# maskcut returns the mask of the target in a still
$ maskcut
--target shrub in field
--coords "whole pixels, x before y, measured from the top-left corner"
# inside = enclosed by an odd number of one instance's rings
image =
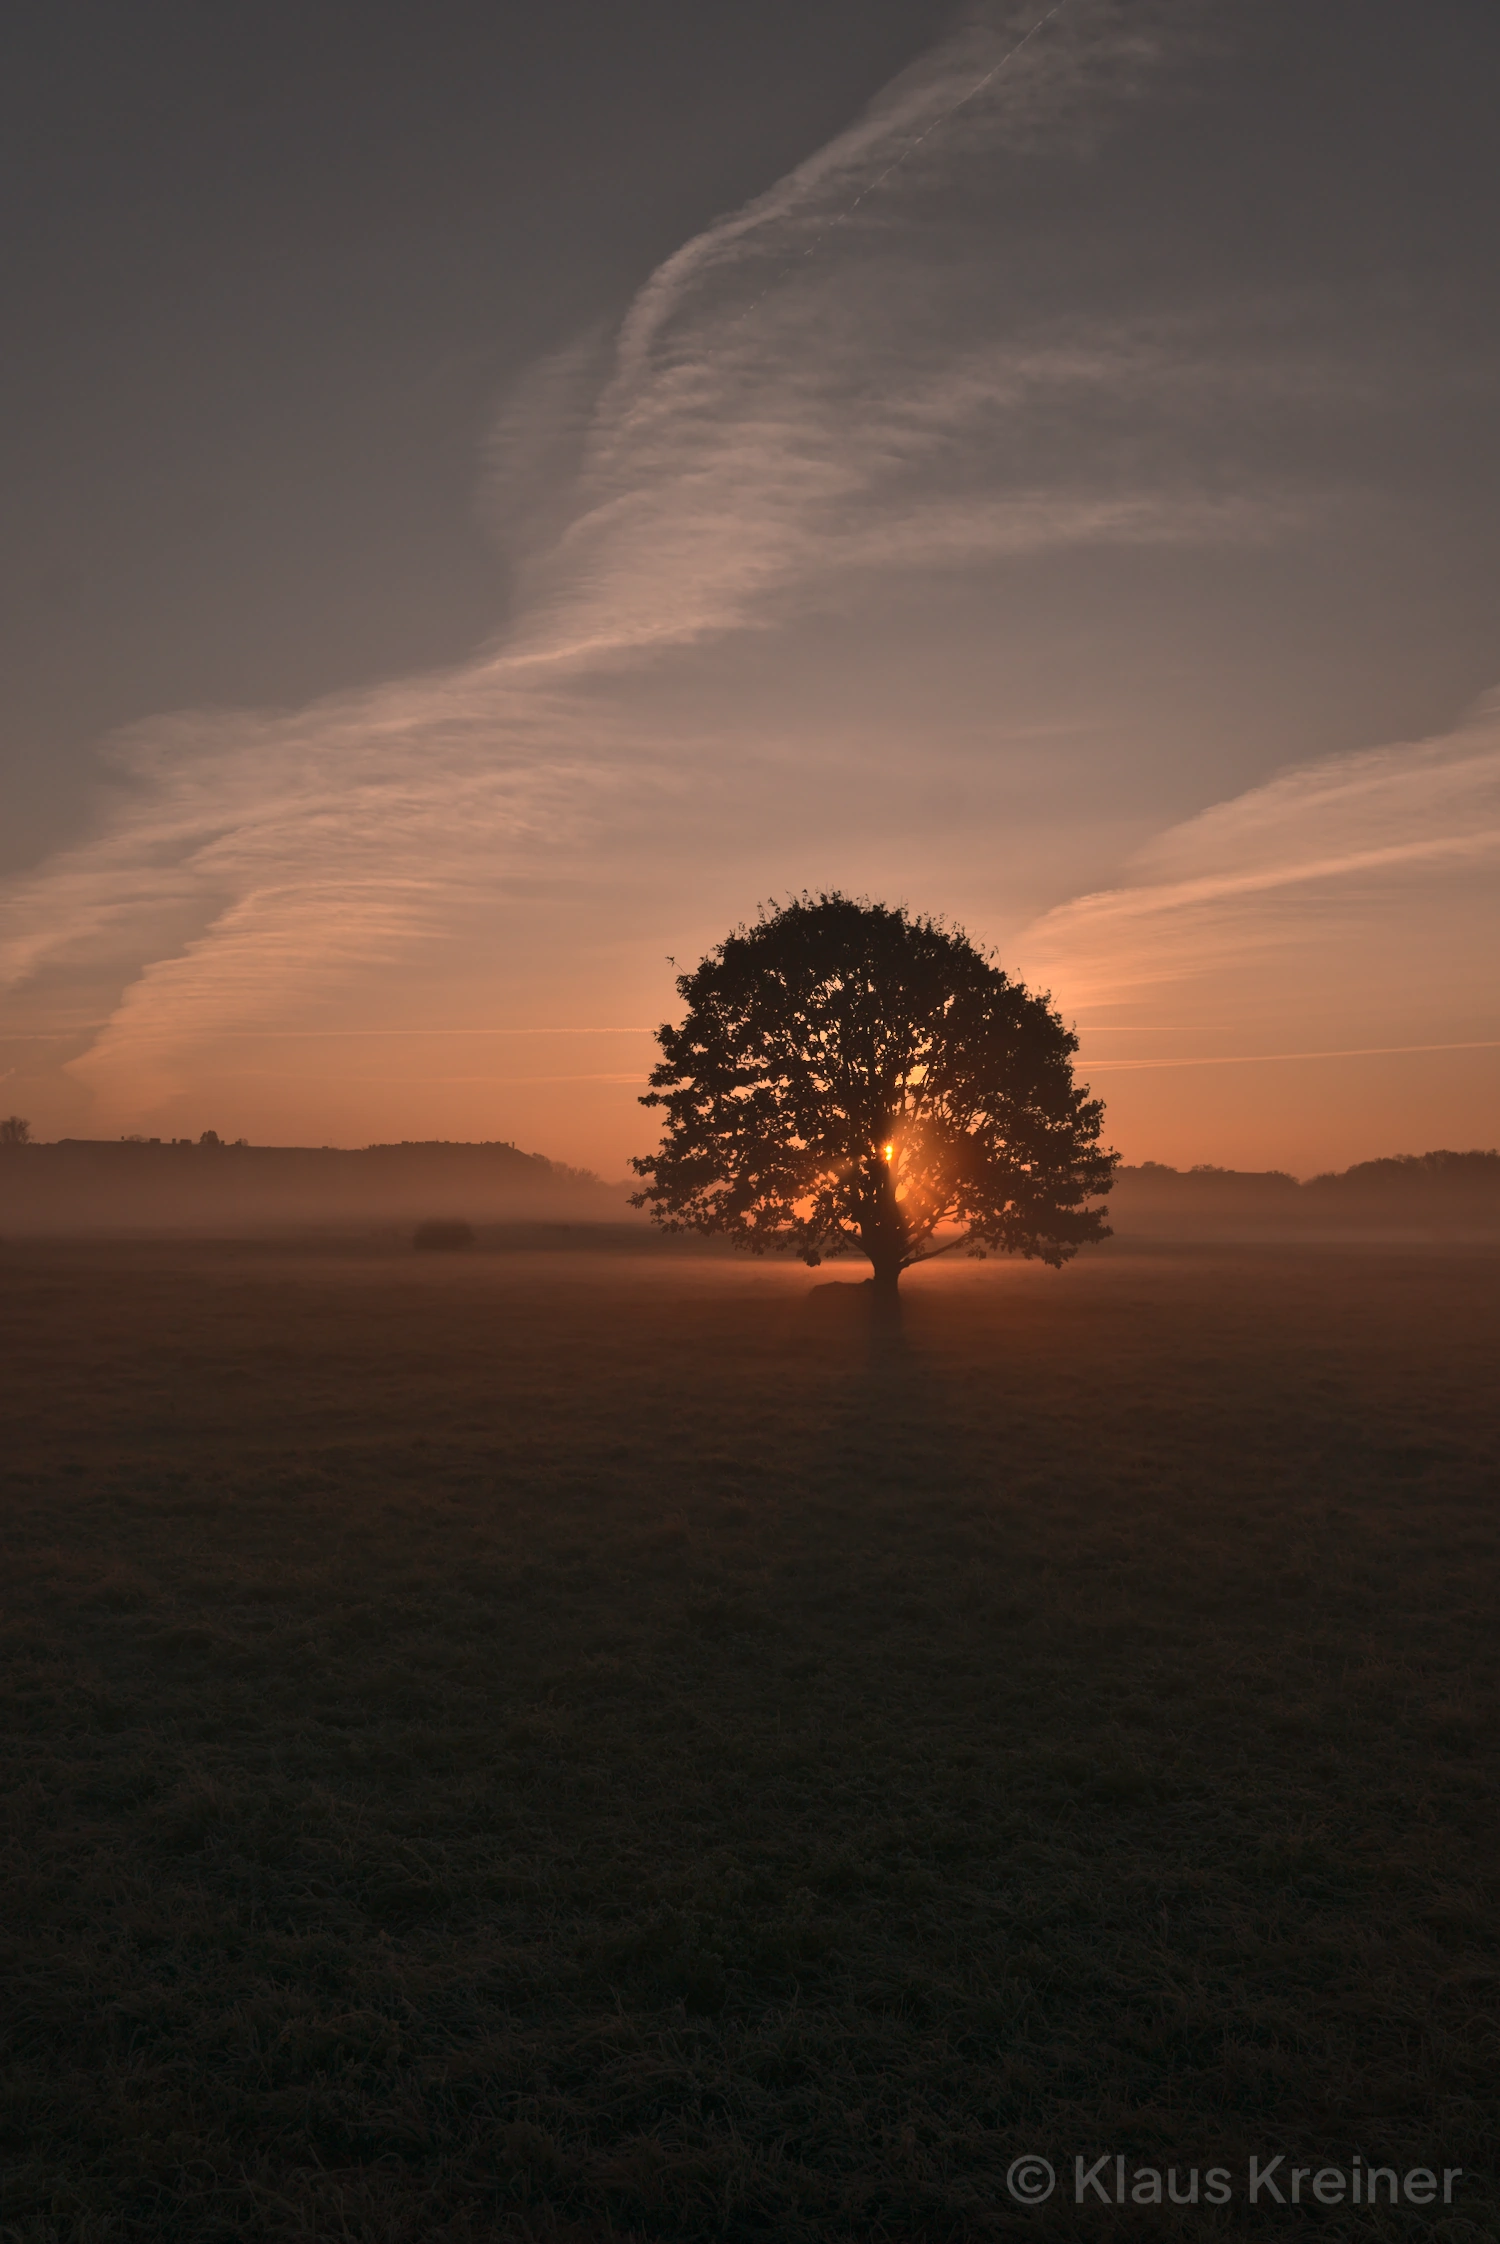
[[[463,1251],[473,1247],[476,1237],[474,1228],[463,1220],[433,1219],[419,1224],[413,1235],[413,1247],[420,1251]]]

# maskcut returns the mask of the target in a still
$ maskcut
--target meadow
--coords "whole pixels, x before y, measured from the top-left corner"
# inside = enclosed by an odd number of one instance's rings
[[[0,2234],[11,2244],[141,2240],[948,2239],[1217,2235],[1488,2238],[1497,2234],[1496,1589],[1500,1254],[1382,1245],[1099,1252],[1061,1273],[993,1263],[919,1275],[898,1337],[870,1332],[863,1293],[796,1269],[630,1252],[418,1254],[381,1244],[23,1241],[0,1248],[5,1741]],[[1246,2168],[1282,2151],[1302,2164],[1465,2170],[1449,2207],[1249,2204]],[[1225,2206],[1074,2204],[1073,2157],[1231,2172]],[[1037,2210],[1013,2202],[1005,2174],[1025,2154],[1052,2160],[1060,2186]]]

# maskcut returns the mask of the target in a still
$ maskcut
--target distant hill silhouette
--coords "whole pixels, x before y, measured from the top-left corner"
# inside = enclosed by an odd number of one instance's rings
[[[510,1142],[407,1141],[355,1149],[227,1145],[210,1132],[195,1140],[68,1140],[0,1145],[0,1234],[191,1231],[234,1233],[281,1227],[413,1226],[423,1223],[621,1225],[646,1228],[625,1203],[628,1186],[520,1149]],[[1120,1169],[1107,1210],[1116,1238],[1204,1239],[1373,1234],[1500,1237],[1500,1151],[1437,1151],[1372,1160],[1302,1182],[1282,1171],[1244,1172],[1204,1165],[1182,1171],[1153,1162]]]
[[[0,1230],[14,1233],[186,1230],[235,1231],[290,1224],[340,1226],[451,1220],[482,1222],[541,1220],[618,1222],[630,1219],[622,1186],[611,1188],[590,1172],[526,1153],[508,1142],[413,1141],[356,1149],[227,1145],[210,1132],[198,1140],[67,1140],[9,1148],[0,1157]]]
[[[1401,1231],[1500,1235],[1500,1151],[1439,1151],[1386,1157],[1301,1181],[1283,1171],[1241,1172],[1204,1165],[1181,1171],[1155,1162],[1121,1169],[1108,1209],[1116,1236],[1223,1236]]]

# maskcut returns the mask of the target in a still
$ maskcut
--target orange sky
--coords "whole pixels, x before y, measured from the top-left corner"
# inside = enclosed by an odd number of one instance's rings
[[[1229,268],[1222,234],[1164,236],[1150,167],[1152,58],[1107,10],[1075,41],[1010,50],[982,20],[933,50],[850,128],[746,208],[704,228],[650,276],[611,335],[592,330],[537,364],[502,402],[482,459],[482,509],[513,567],[508,610],[470,659],[276,709],[189,711],[142,721],[108,743],[106,780],[70,841],[0,886],[0,1099],[44,1135],[186,1134],[316,1143],[500,1136],[615,1177],[653,1135],[636,1103],[675,974],[765,899],[830,886],[953,916],[1072,1019],[1125,1158],[1316,1170],[1379,1154],[1500,1139],[1500,712],[1474,643],[1437,663],[1422,606],[1450,502],[1443,476],[1413,497],[1404,445],[1480,400],[1489,366],[1420,356],[1376,289],[1340,302]],[[1104,228],[1155,255],[1100,255]]]

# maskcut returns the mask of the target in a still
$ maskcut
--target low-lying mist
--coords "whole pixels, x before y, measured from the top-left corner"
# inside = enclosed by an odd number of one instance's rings
[[[685,1252],[704,1243],[659,1234],[629,1203],[630,1186],[520,1150],[512,1143],[413,1142],[356,1149],[225,1145],[211,1131],[198,1141],[72,1140],[7,1147],[0,1152],[0,1237],[197,1231],[221,1236],[303,1228],[414,1232],[421,1224],[468,1224],[482,1246],[498,1227],[551,1227],[615,1234]],[[1239,1171],[1205,1164],[1185,1171],[1151,1162],[1120,1169],[1107,1209],[1116,1241],[1431,1234],[1447,1239],[1500,1236],[1500,1152],[1438,1150],[1376,1160],[1302,1181],[1282,1171]]]

